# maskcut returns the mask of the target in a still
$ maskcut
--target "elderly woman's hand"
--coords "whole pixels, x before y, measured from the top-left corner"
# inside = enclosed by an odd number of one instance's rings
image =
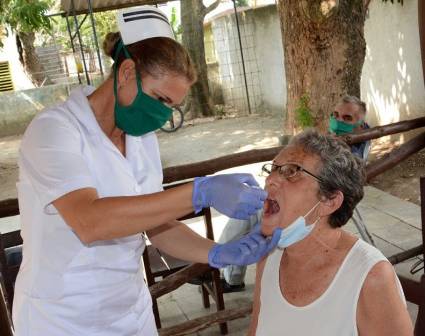
[[[282,229],[278,228],[274,231],[272,236],[268,238],[263,236],[261,233],[261,227],[258,223],[252,231],[240,239],[238,240],[223,244],[216,244],[210,249],[208,257],[209,265],[216,268],[221,268],[230,265],[238,265],[240,266],[252,264],[257,262],[265,256],[276,247],[281,235]]]

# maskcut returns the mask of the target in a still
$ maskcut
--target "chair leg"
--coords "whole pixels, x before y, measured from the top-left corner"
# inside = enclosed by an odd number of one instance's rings
[[[420,303],[419,306],[415,327],[415,336],[418,336],[425,335],[425,275],[422,275],[421,280],[421,286],[423,290],[422,293],[422,298]]]
[[[0,274],[0,334],[4,336],[13,336],[13,325],[10,312],[8,309],[8,305],[6,301],[4,285],[1,273]]]
[[[204,284],[201,284],[200,286],[202,295],[202,299],[204,308],[210,308],[209,294],[207,289],[206,289]]]
[[[358,211],[357,206],[354,210],[354,215],[353,213],[352,219],[360,234],[363,240],[370,244],[374,246],[376,246],[373,239],[366,226],[361,215],[359,209]]]
[[[152,298],[152,308],[154,316],[157,329],[160,329],[161,327],[161,323],[160,319],[158,306],[157,301],[156,299]]]
[[[220,278],[220,274],[219,270],[214,269],[212,272],[212,277],[213,281],[212,281],[214,297],[217,307],[217,311],[220,311],[225,309],[223,294],[223,291]],[[228,334],[228,330],[227,323],[225,322],[219,325],[221,335],[225,335]]]

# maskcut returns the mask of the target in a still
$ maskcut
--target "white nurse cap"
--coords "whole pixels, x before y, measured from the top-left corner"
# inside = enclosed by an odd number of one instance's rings
[[[117,16],[118,26],[124,45],[128,45],[142,40],[154,37],[167,37],[175,40],[175,38],[170,24],[165,14],[156,7],[148,6],[143,6],[139,7],[132,7],[118,12]]]

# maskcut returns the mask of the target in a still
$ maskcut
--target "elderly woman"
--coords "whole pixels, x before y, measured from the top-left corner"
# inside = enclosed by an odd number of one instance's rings
[[[262,226],[262,233],[269,236],[277,226],[283,229],[279,247],[257,264],[257,269],[253,316],[250,328],[250,335],[333,336],[356,335],[370,335],[401,336],[413,334],[411,321],[408,314],[402,289],[392,266],[378,250],[342,229],[352,215],[354,209],[363,196],[364,170],[361,162],[350,153],[350,149],[332,136],[320,134],[310,129],[294,137],[290,144],[280,152],[271,164],[266,164],[262,169],[267,173],[266,188],[269,197],[265,205]]]

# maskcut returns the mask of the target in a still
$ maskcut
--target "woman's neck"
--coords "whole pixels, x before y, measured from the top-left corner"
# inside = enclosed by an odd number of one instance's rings
[[[113,78],[108,78],[105,82],[101,84],[99,88],[95,90],[92,94],[88,96],[88,100],[91,107],[93,111],[95,117],[100,127],[103,131],[111,140],[123,137],[123,131],[116,127],[114,114],[115,98],[113,94]]]
[[[301,241],[285,249],[285,256],[293,260],[299,259],[302,260],[331,252],[339,248],[340,239],[343,231],[339,228],[333,228],[323,219],[317,223],[311,234]]]

